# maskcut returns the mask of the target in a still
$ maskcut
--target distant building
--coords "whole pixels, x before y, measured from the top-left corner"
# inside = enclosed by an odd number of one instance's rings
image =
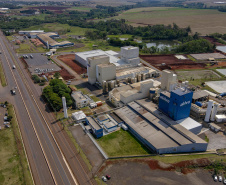
[[[60,36],[56,33],[52,32],[47,32],[49,33],[38,34],[37,37],[48,49],[54,48],[69,47],[73,46],[74,44],[74,43],[67,41],[58,42],[54,40],[54,38],[58,38]]]

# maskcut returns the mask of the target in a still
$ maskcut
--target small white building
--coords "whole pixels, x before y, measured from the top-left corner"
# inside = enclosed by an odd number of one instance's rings
[[[226,115],[216,115],[215,117],[217,122],[226,122]]]
[[[75,105],[77,109],[85,107],[89,105],[90,101],[91,100],[80,91],[74,91],[71,95],[75,102]]]
[[[80,123],[84,121],[85,121],[86,116],[83,111],[80,111],[72,113],[72,119],[73,119],[77,122],[75,123]]]
[[[178,120],[176,122],[188,130],[197,135],[197,134],[201,132],[202,126],[203,125],[199,123],[193,119],[189,117],[184,119]]]

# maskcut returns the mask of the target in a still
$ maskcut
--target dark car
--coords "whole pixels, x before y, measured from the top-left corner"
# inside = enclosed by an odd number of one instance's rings
[[[111,178],[111,176],[110,175],[106,175],[106,177],[109,181]]]

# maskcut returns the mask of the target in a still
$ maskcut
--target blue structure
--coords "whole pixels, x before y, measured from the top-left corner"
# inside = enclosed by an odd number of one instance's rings
[[[188,90],[181,89],[178,89],[171,91],[171,93],[170,93],[166,91],[160,93],[159,102],[159,109],[170,116],[175,121],[189,117],[190,113],[191,104],[192,102],[193,92]]]
[[[159,109],[165,113],[168,114],[170,99],[170,93],[168,91],[164,91],[160,93],[159,102]]]
[[[188,90],[177,89],[171,92],[169,107],[169,113],[168,113],[170,117],[176,121],[182,119],[189,117],[190,113],[191,104],[192,102],[193,92]]]
[[[86,117],[86,122],[89,126],[90,124],[91,130],[92,128],[93,134],[97,137],[95,138],[99,138],[103,136],[103,128],[91,117]]]

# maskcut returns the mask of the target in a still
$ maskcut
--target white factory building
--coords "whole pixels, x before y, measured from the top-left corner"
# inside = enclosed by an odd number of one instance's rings
[[[122,107],[123,105],[136,100],[145,98],[149,96],[150,94],[150,88],[155,88],[159,86],[160,84],[161,83],[152,79],[148,79],[150,80],[147,80],[119,87],[114,88],[113,90],[109,92],[109,99],[113,105],[114,104],[117,107]]]
[[[141,65],[139,55],[139,47],[128,46],[126,47],[122,47],[121,50],[120,58],[119,59],[119,54],[113,51],[108,51],[96,50],[85,52],[79,52],[75,54],[75,60],[82,64],[82,65],[87,67],[88,80],[90,84],[93,84],[97,83],[102,86],[104,81],[118,80],[122,80],[126,78],[135,78],[140,74],[145,74],[145,79],[148,78],[152,77],[156,75],[156,71],[148,67],[145,67]]]

